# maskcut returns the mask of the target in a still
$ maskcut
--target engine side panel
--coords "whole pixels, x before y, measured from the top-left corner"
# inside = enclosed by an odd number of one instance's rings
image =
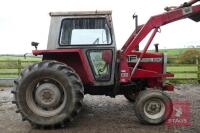
[[[134,74],[132,78],[145,78],[154,77],[156,76],[152,76],[158,74],[163,74],[164,71],[163,66],[164,65],[163,54],[157,53],[146,53],[140,63],[138,67],[138,69],[135,74]],[[128,56],[128,65],[130,69],[133,68],[138,60],[139,55],[140,57],[141,52],[135,51],[133,52],[132,53],[132,54]]]

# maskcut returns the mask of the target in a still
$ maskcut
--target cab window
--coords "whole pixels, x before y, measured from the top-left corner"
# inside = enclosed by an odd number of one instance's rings
[[[77,18],[73,19],[67,19],[63,20],[61,29],[60,38],[60,45],[106,45],[111,44],[111,39],[110,30],[107,23],[106,18]]]

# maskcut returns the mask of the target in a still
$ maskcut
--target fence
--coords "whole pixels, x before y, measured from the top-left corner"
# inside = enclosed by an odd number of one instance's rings
[[[32,61],[16,60],[0,60],[0,78],[15,78],[21,71],[25,66],[32,63],[36,62],[38,61]]]
[[[196,57],[196,62],[193,64],[182,64],[176,63],[177,59],[177,58],[172,57],[174,58],[170,58],[170,59],[175,61],[171,61],[174,63],[172,64],[168,64],[167,67],[168,72],[170,72],[174,74],[175,76],[172,78],[168,78],[168,80],[173,81],[179,81],[177,82],[185,81],[183,82],[188,81],[186,82],[190,81],[194,81],[200,83],[200,58],[198,57]]]
[[[196,64],[168,64],[168,68],[167,66],[169,72],[173,73],[176,76],[172,78],[168,78],[168,80],[175,81],[180,81],[183,80],[181,81],[185,80],[184,81],[188,80],[192,81],[196,81],[200,83],[200,65],[198,64],[194,65]]]
[[[168,64],[167,69],[167,71],[175,74],[175,77],[171,78],[168,78],[168,80],[173,81],[190,80],[194,81],[198,81],[200,84],[200,59],[198,59],[196,63],[197,64]],[[23,68],[29,64],[34,63],[39,61],[33,61],[15,60],[0,60],[0,78],[14,78],[20,73]]]

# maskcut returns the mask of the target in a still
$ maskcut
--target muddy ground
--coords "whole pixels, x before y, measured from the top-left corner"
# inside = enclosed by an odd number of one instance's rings
[[[16,106],[11,103],[12,99],[12,95],[10,93],[11,88],[0,88],[0,133],[65,133],[63,132],[72,133],[79,133],[77,132],[86,133],[138,133],[173,133],[191,133],[189,132],[196,133],[200,133],[200,85],[177,85],[174,93],[169,95],[175,100],[187,100],[191,103],[190,110],[191,108],[190,120],[191,126],[176,126],[170,127],[165,124],[160,125],[156,126],[144,125],[140,123],[137,119],[135,115],[134,108],[134,104],[129,102],[122,96],[117,96],[116,98],[112,98],[104,96],[96,96],[86,95],[84,99],[84,104],[83,108],[81,112],[72,123],[66,125],[65,127],[57,129],[45,130],[32,129],[28,122],[22,122],[20,114],[15,114]]]

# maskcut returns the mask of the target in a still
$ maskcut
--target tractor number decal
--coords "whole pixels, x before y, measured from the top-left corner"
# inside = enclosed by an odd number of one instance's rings
[[[156,58],[142,58],[141,62],[145,63],[144,62],[146,63],[151,62],[162,62],[162,58],[158,57]],[[131,63],[135,63],[139,60],[138,59],[136,55],[132,55],[128,56],[128,62]]]

